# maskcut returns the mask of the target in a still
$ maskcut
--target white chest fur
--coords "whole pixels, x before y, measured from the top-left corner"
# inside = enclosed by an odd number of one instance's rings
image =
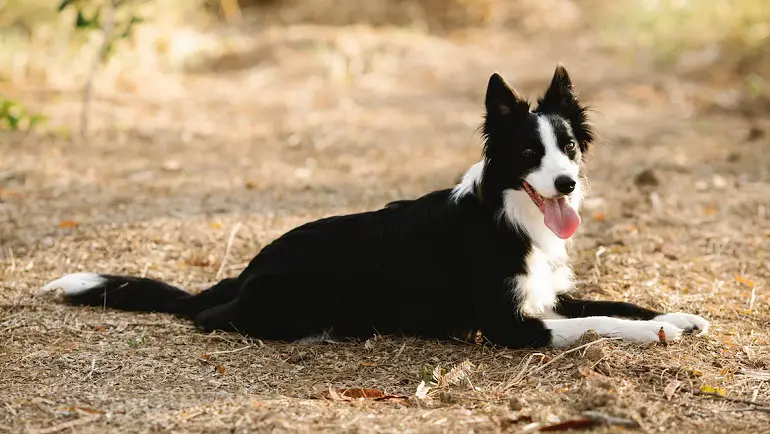
[[[556,302],[556,296],[570,291],[573,287],[574,274],[565,257],[555,257],[534,246],[526,259],[526,273],[515,276],[512,280],[512,291],[519,303],[521,313],[528,316],[541,317],[551,312]]]

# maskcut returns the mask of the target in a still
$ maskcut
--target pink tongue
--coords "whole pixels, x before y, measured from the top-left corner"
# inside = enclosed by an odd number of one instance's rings
[[[580,216],[571,205],[563,196],[555,199],[549,198],[544,200],[544,224],[555,233],[559,238],[564,239],[570,238],[574,234],[581,222]]]

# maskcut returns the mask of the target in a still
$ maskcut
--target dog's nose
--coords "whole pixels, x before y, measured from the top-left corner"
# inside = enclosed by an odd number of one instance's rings
[[[561,175],[556,178],[554,182],[555,189],[560,193],[565,195],[569,194],[574,191],[576,184],[575,180],[570,177],[565,175]]]

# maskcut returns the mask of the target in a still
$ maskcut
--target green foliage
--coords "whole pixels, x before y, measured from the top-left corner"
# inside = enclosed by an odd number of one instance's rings
[[[115,15],[112,20],[112,28],[109,34],[109,38],[106,42],[102,60],[105,61],[114,51],[114,46],[118,41],[128,39],[132,36],[137,25],[143,22],[143,18],[137,15],[135,9],[128,6],[139,4],[143,0],[62,0],[57,9],[59,13],[75,9],[74,29],[82,31],[104,30],[109,7],[112,7]]]
[[[603,2],[600,12],[605,38],[621,47],[636,47],[652,48],[660,65],[669,65],[676,61],[682,53],[712,47],[720,47],[733,58],[750,55],[758,50],[765,51],[770,39],[770,8],[765,0],[709,0],[705,1],[689,0],[619,0],[614,2]],[[635,50],[630,48],[629,53],[635,56]]]
[[[40,114],[30,113],[19,103],[13,100],[4,98],[0,96],[0,130],[11,131],[30,131],[38,125],[48,120],[47,117]]]
[[[151,341],[144,331],[139,336],[130,339],[126,341],[127,345],[132,348],[136,349],[148,346],[151,344]]]

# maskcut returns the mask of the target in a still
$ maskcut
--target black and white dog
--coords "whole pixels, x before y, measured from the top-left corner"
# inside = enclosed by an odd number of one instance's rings
[[[586,108],[578,101],[565,67],[558,66],[548,89],[533,108],[495,73],[487,86],[483,159],[470,168],[455,188],[432,192],[418,199],[393,202],[376,211],[325,218],[295,228],[266,246],[237,278],[228,278],[196,295],[158,281],[144,278],[86,273],[69,274],[44,286],[42,292],[61,294],[72,305],[103,306],[130,311],[166,312],[189,318],[201,329],[234,331],[265,339],[291,341],[321,334],[342,337],[364,338],[375,334],[400,334],[432,338],[450,338],[480,331],[489,342],[511,348],[572,345],[590,328],[601,334],[641,342],[657,342],[662,328],[668,341],[679,339],[684,332],[706,332],[709,324],[703,317],[685,313],[663,313],[623,302],[579,300],[566,295],[575,287],[565,245],[581,223],[578,211],[586,187],[582,164],[594,137],[587,121]]]

